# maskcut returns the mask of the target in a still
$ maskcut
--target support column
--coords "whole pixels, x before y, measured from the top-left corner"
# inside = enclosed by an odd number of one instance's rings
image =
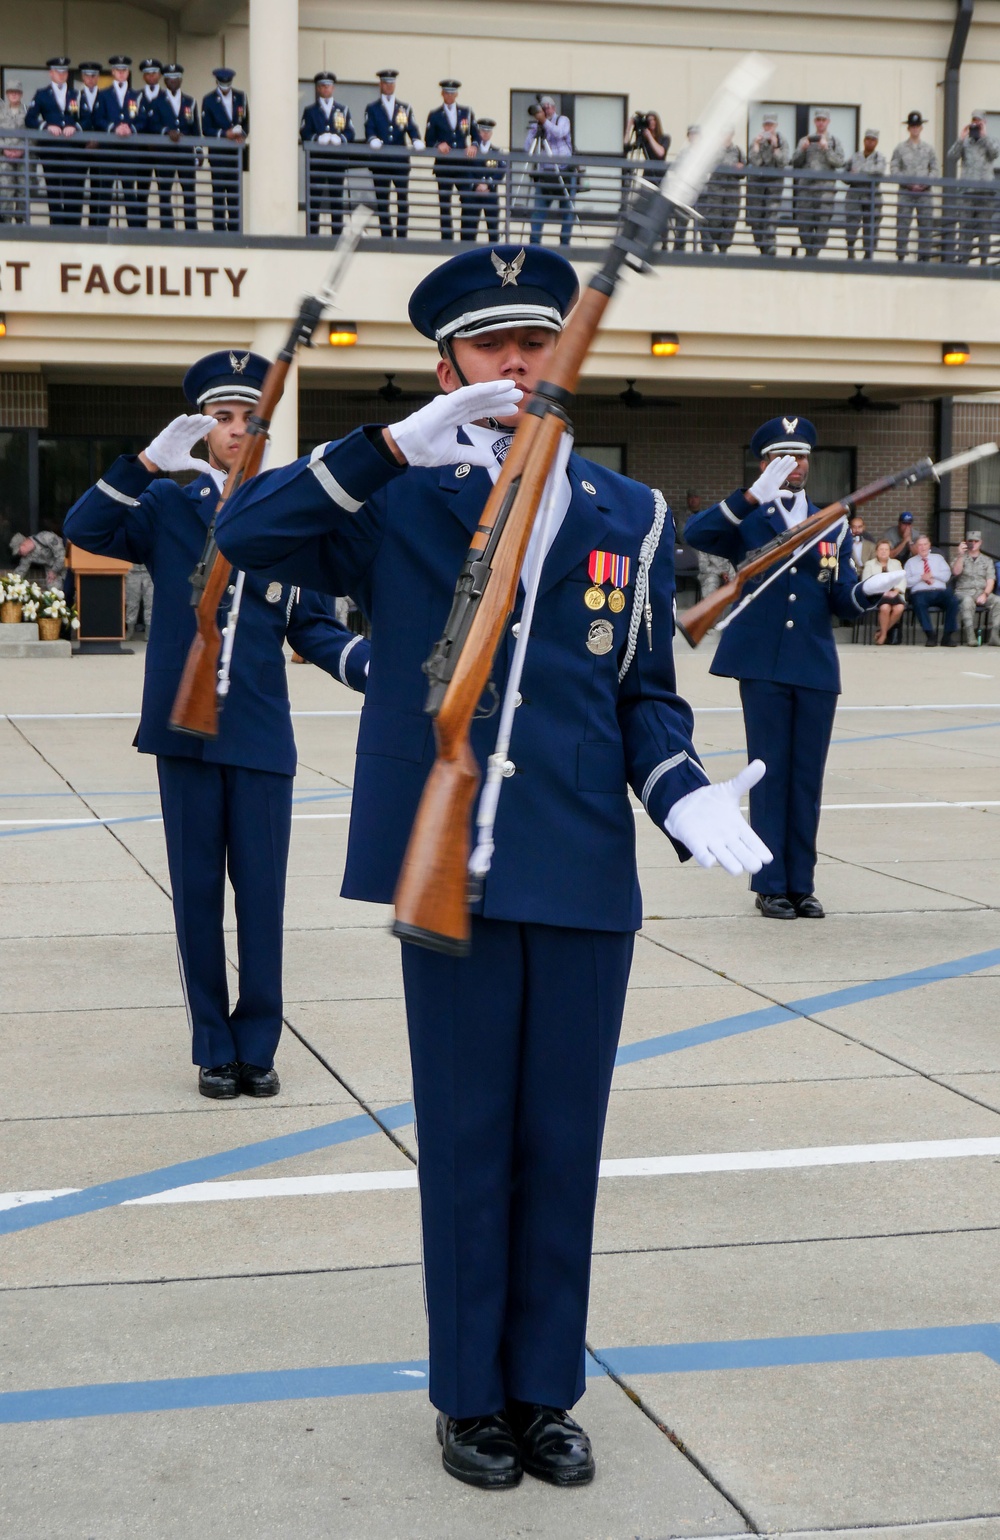
[[[250,115],[247,232],[257,235],[294,235],[298,233],[298,50],[299,0],[249,0],[249,107]]]
[[[274,468],[288,464],[298,457],[298,363],[293,362],[287,376],[284,394],[275,413],[269,435],[270,445],[264,468]],[[294,316],[290,314],[288,321],[257,321],[254,332],[252,350],[272,360],[284,345]]]

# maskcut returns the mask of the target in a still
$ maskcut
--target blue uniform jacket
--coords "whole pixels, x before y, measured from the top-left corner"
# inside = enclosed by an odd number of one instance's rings
[[[296,651],[357,690],[364,691],[369,645],[336,622],[324,597],[250,574],[246,578],[231,664],[231,689],[221,714],[218,739],[205,741],[172,730],[167,723],[196,624],[188,578],[201,554],[218,491],[207,473],[183,488],[167,478],[154,478],[135,457],[122,456],[65,516],[64,535],[85,550],[146,564],[156,586],[156,616],[148,642],[141,718],[136,743],[141,752],[196,759],[294,775],[296,762],[282,644],[286,637]],[[231,599],[232,587],[218,610],[221,628]]]
[[[475,185],[485,184],[491,193],[495,193],[504,180],[507,168],[507,164],[492,145],[487,151],[479,144],[475,161],[470,161],[471,179]]]
[[[180,113],[175,112],[170,98],[162,87],[150,103],[143,95],[140,107],[138,131],[145,134],[164,135],[177,130],[185,137],[200,137],[200,132],[198,108],[194,97],[182,93]]]
[[[306,107],[303,112],[300,124],[299,136],[301,142],[317,140],[322,133],[337,133],[345,142],[354,142],[356,136],[349,108],[334,100],[329,117],[318,101]]]
[[[365,112],[365,139],[379,138],[384,146],[403,146],[421,139],[419,127],[410,106],[396,97],[394,117],[390,122],[381,97],[367,106]]]
[[[50,85],[38,89],[27,109],[25,123],[26,129],[37,129],[52,125],[63,127],[79,124],[79,94],[75,89],[67,88],[65,108],[60,107],[53,89]]]
[[[473,112],[469,107],[456,104],[456,127],[452,129],[443,105],[429,113],[424,138],[428,148],[435,148],[442,143],[447,143],[452,151],[464,151],[470,144],[477,145],[479,136]],[[450,154],[439,158],[439,164],[449,164],[459,158]]]
[[[85,92],[81,89],[78,96],[78,120],[81,129],[89,130],[94,127],[93,120],[100,92],[95,93],[93,108],[89,105]]]
[[[233,110],[231,119],[218,90],[210,93],[203,98],[201,115],[203,136],[207,138],[216,137],[225,137],[229,128],[241,127],[245,134],[249,135],[249,117],[247,100],[245,92],[233,89],[231,93]]]
[[[487,917],[601,930],[635,930],[642,922],[629,783],[660,827],[674,801],[708,781],[691,745],[692,713],[676,691],[672,651],[673,527],[669,512],[651,570],[652,651],[642,630],[634,659],[620,686],[618,674],[626,643],[639,549],[653,522],[654,500],[649,489],[574,456],[570,462],[572,502],[545,563],[512,735],[511,756],[518,770],[503,786],[496,823],[494,864],[483,889],[482,911]],[[316,448],[311,457],[257,477],[231,499],[219,522],[218,539],[232,561],[354,597],[372,621],[372,670],[360,727],[344,895],[390,903],[424,782],[436,752],[422,666],[444,629],[460,567],[490,491],[489,475],[481,468],[416,469],[390,466],[361,429],[343,440]],[[585,603],[589,554],[596,549],[632,558],[626,605],[622,613],[600,612],[613,626],[613,648],[601,656],[588,650],[587,636],[597,617]],[[476,719],[471,744],[482,769],[496,742],[497,715]],[[503,696],[523,594],[493,667],[496,690]]]
[[[740,679],[754,679],[840,692],[840,670],[830,615],[851,621],[873,604],[863,593],[850,561],[850,541],[846,518],[830,532],[829,540],[838,544],[838,563],[829,581],[821,582],[820,551],[815,545],[782,574],[722,632],[710,673]],[[684,527],[684,540],[695,549],[724,557],[737,566],[748,554],[788,530],[778,506],[751,504],[740,489],[719,503],[692,515]],[[745,586],[744,595],[756,589],[770,574],[765,573]],[[818,511],[818,506],[808,501],[808,515]]]
[[[140,110],[140,101],[139,94],[129,87],[120,106],[114,85],[110,85],[100,91],[92,114],[92,129],[104,132],[110,132],[123,122],[129,126],[134,135],[137,131],[137,121]]]

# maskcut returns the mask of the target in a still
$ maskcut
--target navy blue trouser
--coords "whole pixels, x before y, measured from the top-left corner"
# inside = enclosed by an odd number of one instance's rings
[[[569,1408],[584,1392],[584,1352],[593,1228],[603,1130],[634,942],[633,933],[597,932],[473,917],[471,956],[459,960],[403,943],[402,958],[417,1124],[424,1272],[430,1343],[430,1400],[452,1417],[485,1415],[501,1409],[509,1398]]]
[[[157,757],[157,764],[182,983],[192,1036],[192,1061],[207,1068],[236,1060],[266,1068],[271,1067],[282,1027],[282,924],[291,817],[293,777],[287,775],[178,757]],[[223,925],[227,868],[234,889],[238,939],[239,999],[230,1013]]]
[[[750,823],[773,854],[773,861],[751,878],[751,891],[764,894],[811,894],[814,890],[814,874],[823,777],[838,697],[836,692],[776,683],[768,680],[743,679],[740,684],[749,760],[760,758],[768,768],[765,777],[750,791]]]
[[[959,617],[959,605],[957,597],[951,589],[940,589],[936,590],[911,590],[909,597],[919,624],[927,635],[933,635],[930,610],[937,608],[944,611],[944,633],[949,634],[957,630]]]

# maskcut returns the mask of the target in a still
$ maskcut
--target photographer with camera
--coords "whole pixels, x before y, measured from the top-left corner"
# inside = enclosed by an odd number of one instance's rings
[[[975,111],[948,153],[948,161],[955,163],[955,171],[969,187],[963,187],[960,196],[960,231],[958,259],[961,263],[969,263],[977,245],[981,264],[985,265],[989,259],[992,228],[995,210],[994,165],[1000,155],[1000,142],[987,134],[984,113]]]
[[[832,181],[803,179],[803,184],[796,189],[796,221],[798,225],[800,242],[807,257],[816,257],[826,245],[834,207],[835,185]],[[830,131],[830,112],[823,107],[814,112],[814,132],[800,139],[791,163],[793,167],[814,172],[837,171],[845,165],[846,157],[842,144]]]
[[[747,217],[755,242],[762,256],[777,256],[776,233],[785,178],[778,174],[788,166],[792,154],[788,142],[778,129],[778,116],[773,110],[765,110],[762,116],[762,126],[749,147],[747,175]]]
[[[530,244],[540,244],[547,211],[554,202],[562,215],[559,244],[568,246],[574,222],[573,203],[573,173],[569,163],[573,152],[571,124],[567,116],[558,114],[554,98],[543,94],[528,109],[530,124],[523,147],[528,154],[537,157],[541,163],[532,169],[531,176],[534,183],[534,199],[531,226]]]
[[[631,156],[639,153],[648,161],[659,162],[660,166],[646,168],[643,173],[645,179],[658,183],[665,172],[665,160],[672,140],[669,134],[664,132],[659,114],[654,111],[644,113],[636,112],[629,118],[627,128],[628,132],[624,147],[624,155]]]

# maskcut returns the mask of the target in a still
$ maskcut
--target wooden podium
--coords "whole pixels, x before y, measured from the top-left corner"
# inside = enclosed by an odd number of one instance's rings
[[[133,564],[128,561],[93,554],[71,544],[67,551],[67,566],[74,572],[79,629],[77,635],[80,652],[111,653],[129,651],[121,646],[125,633],[125,579]]]

